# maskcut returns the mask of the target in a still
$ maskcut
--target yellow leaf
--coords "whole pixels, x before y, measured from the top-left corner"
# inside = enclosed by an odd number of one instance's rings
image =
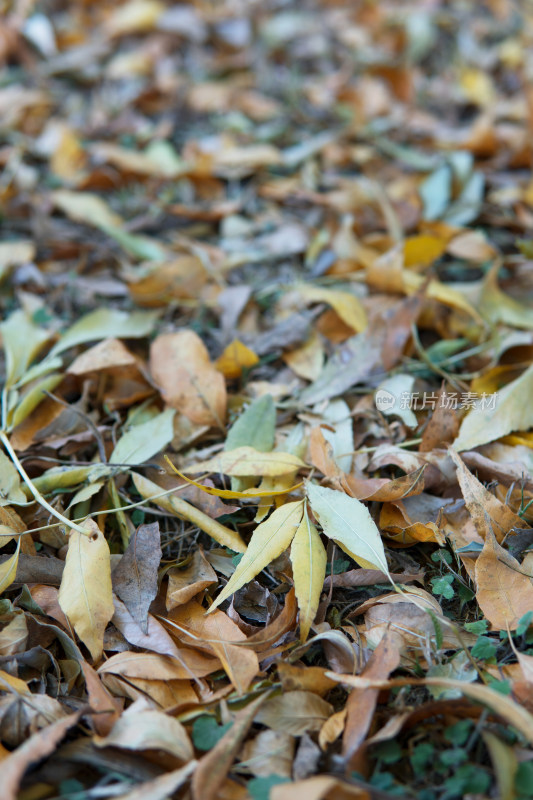
[[[490,395],[486,402],[480,399],[463,420],[457,437],[453,443],[453,447],[458,451],[469,450],[492,441],[516,431],[526,431],[533,426],[533,404],[524,400],[533,394],[533,364],[517,379],[508,384],[497,393],[495,398]]]
[[[242,374],[243,369],[255,366],[259,361],[259,357],[250,349],[237,339],[236,339],[226,347],[221,355],[214,364],[215,368],[221,372],[226,378],[231,379],[239,378]]]
[[[485,277],[480,298],[480,310],[484,317],[492,323],[503,323],[512,327],[523,329],[533,329],[533,309],[522,304],[510,296],[505,294],[499,287],[497,277],[501,262],[496,262]]]
[[[252,579],[273,560],[279,556],[290,544],[302,519],[303,509],[303,500],[286,504],[275,510],[270,517],[256,528],[244,555],[226,586],[210,609],[212,611],[232,594]]]
[[[233,450],[223,451],[211,459],[187,468],[187,472],[194,474],[206,472],[222,473],[234,477],[261,476],[274,477],[291,473],[306,465],[301,459],[289,453],[283,452],[261,452],[249,446],[243,446]]]
[[[150,499],[162,508],[188,520],[206,533],[219,543],[237,552],[245,553],[246,545],[238,534],[210,517],[181,498],[170,495],[160,496],[164,491],[161,487],[137,473],[132,473],[134,485],[143,498]]]
[[[89,519],[83,525],[93,533],[91,537],[85,536],[77,531],[71,530],[69,538],[68,549],[58,597],[61,608],[73,626],[78,636],[88,648],[94,661],[102,654],[104,631],[114,612],[111,582],[110,551],[107,542],[95,522]]]
[[[0,594],[6,590],[11,585],[15,579],[22,536],[18,536],[17,547],[13,555],[0,565]]]
[[[283,495],[291,492],[301,487],[304,483],[300,483],[277,490],[260,491],[260,488],[256,489],[252,488],[241,491],[235,491],[206,486],[187,477],[176,468],[169,458],[165,454],[165,459],[173,471],[181,478],[191,485],[192,485],[208,494],[226,499],[245,499],[269,497]]]
[[[313,331],[308,341],[302,346],[288,352],[283,355],[283,359],[297,376],[307,380],[314,381],[318,379],[322,371],[324,362],[325,352],[321,339],[316,332]]]
[[[417,266],[428,266],[441,256],[446,247],[446,241],[435,236],[427,235],[424,234],[407,238],[404,245],[404,264],[406,268]]]
[[[426,290],[426,296],[431,299],[437,300],[445,305],[464,311],[479,323],[482,324],[483,320],[477,311],[465,297],[456,289],[444,284],[437,280],[433,279],[429,283]],[[409,294],[413,294],[423,287],[425,276],[409,271],[402,272],[402,279],[404,290]]]
[[[344,291],[328,289],[316,286],[302,284],[298,286],[298,291],[302,297],[310,302],[324,302],[331,306],[342,320],[344,322],[356,332],[360,332],[366,329],[367,325],[367,318],[365,310],[361,302],[356,296]]]
[[[306,640],[312,623],[315,617],[325,576],[327,558],[326,551],[316,528],[310,520],[306,508],[301,523],[292,541],[290,557],[293,569],[294,586],[299,608],[300,637],[302,641]]]
[[[494,89],[491,79],[485,70],[478,69],[473,67],[468,67],[463,70],[460,79],[460,86],[467,99],[472,103],[479,106],[490,106],[494,101]]]

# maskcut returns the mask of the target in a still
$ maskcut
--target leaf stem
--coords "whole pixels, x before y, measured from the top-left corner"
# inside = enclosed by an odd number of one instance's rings
[[[69,520],[50,505],[35,487],[23,467],[10,443],[5,431],[0,430],[0,440],[10,457],[17,470],[33,496],[37,502],[70,529],[74,529],[81,534],[90,538],[92,536],[91,532],[85,529],[81,526]]]

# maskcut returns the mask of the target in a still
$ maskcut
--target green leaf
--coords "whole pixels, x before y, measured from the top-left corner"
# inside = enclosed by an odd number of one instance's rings
[[[533,616],[533,611],[528,611],[521,617],[518,623],[516,630],[516,635],[520,636],[524,635],[528,630],[531,625],[532,620]]]
[[[132,428],[123,435],[114,449],[109,464],[118,464],[139,465],[148,460],[164,448],[173,439],[173,420],[175,413],[175,409],[168,409],[149,420]]]
[[[267,394],[252,402],[237,419],[228,432],[224,448],[226,450],[233,450],[242,446],[250,446],[259,451],[266,452],[272,450],[274,442],[276,414],[274,402],[272,396]]]
[[[333,490],[308,482],[305,487],[314,514],[320,523],[325,534],[334,541],[351,557],[363,567],[382,570],[389,576],[389,571],[382,541],[378,529],[365,505],[359,501],[339,491]]]
[[[70,348],[83,343],[110,338],[143,338],[152,332],[159,314],[157,311],[138,311],[130,313],[115,309],[107,308],[101,308],[84,316],[73,325],[62,335],[60,340],[52,349],[48,356],[52,357]]]
[[[471,651],[472,656],[483,660],[487,660],[495,658],[498,645],[490,638],[486,636],[480,636]]]
[[[230,451],[248,445],[261,452],[268,452],[272,450],[274,443],[276,415],[275,405],[272,396],[268,394],[253,401],[242,413],[228,431],[225,443],[224,449]],[[254,485],[254,480],[250,478],[243,478],[231,477],[231,488],[235,491],[241,491]]]
[[[454,594],[454,590],[451,584],[453,583],[454,577],[453,575],[443,575],[445,576],[434,577],[431,581],[433,594],[449,599],[453,598]]]
[[[528,797],[533,797],[533,761],[524,761],[519,764],[517,770],[515,777],[515,790]]]
[[[248,782],[247,789],[249,796],[254,800],[268,800],[271,796],[270,790],[275,786],[290,782],[289,778],[277,775],[271,775],[264,777],[257,777],[252,779]]]
[[[478,634],[485,634],[488,630],[488,623],[486,619],[482,619],[471,623],[466,623],[464,626],[465,630],[471,633]]]
[[[231,722],[224,725],[219,725],[214,717],[204,715],[197,718],[194,722],[192,732],[192,737],[194,745],[198,750],[205,751],[211,750],[231,727]]]
[[[245,584],[251,580],[286,549],[293,539],[302,519],[304,505],[302,500],[286,504],[276,509],[267,520],[256,527],[247,549],[226,586],[208,610],[213,611],[217,606]]]
[[[23,377],[30,364],[51,336],[49,332],[34,324],[23,310],[16,310],[0,326],[6,363],[5,368],[5,387],[10,387]]]

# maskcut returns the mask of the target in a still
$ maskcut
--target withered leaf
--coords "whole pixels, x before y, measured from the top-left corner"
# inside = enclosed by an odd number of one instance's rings
[[[128,546],[119,563],[112,572],[112,582],[113,590],[124,603],[132,616],[146,634],[149,607],[157,593],[158,583],[158,570],[162,554],[160,542],[159,523],[155,523],[140,525],[131,537]]]

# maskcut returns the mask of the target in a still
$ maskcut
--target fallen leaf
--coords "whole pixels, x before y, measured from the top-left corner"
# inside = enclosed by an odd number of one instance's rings
[[[343,493],[308,482],[306,486],[307,495],[313,512],[320,523],[326,535],[332,539],[362,567],[380,569],[388,575],[389,572],[385,553],[379,532],[366,507],[356,499],[349,497]]]
[[[121,436],[110,457],[109,464],[121,466],[136,466],[145,462],[162,450],[173,438],[173,421],[175,413],[174,409],[167,409],[147,421],[133,426]]]
[[[78,711],[54,722],[34,734],[1,762],[2,778],[2,789],[4,800],[16,800],[19,795],[19,789],[21,781],[25,773],[33,763],[41,760],[54,751],[57,745],[78,721],[82,712]]]
[[[244,694],[259,671],[258,655],[249,648],[238,644],[246,642],[246,636],[226,614],[217,610],[207,617],[203,607],[193,600],[186,604],[174,609],[167,619],[170,629],[190,646],[198,645],[207,646],[220,660],[225,671],[239,695]]]
[[[272,452],[261,452],[250,446],[242,446],[232,450],[224,451],[211,459],[186,468],[186,472],[194,474],[206,472],[222,473],[234,477],[263,476],[273,477],[287,475],[296,471],[307,465],[299,458],[290,453],[276,451]]]
[[[215,571],[207,560],[201,547],[194,552],[190,562],[185,569],[171,568],[168,572],[168,585],[166,597],[166,606],[169,611],[178,606],[186,603],[209,586],[217,582],[217,577]]]
[[[276,697],[272,697],[266,702],[255,716],[255,721],[265,725],[271,729],[283,731],[292,735],[299,736],[306,732],[319,730],[324,722],[332,713],[333,707],[319,696],[311,692],[297,690],[284,693]]]
[[[490,396],[485,403],[481,397],[468,413],[461,425],[458,436],[453,443],[454,449],[458,451],[469,450],[497,439],[515,431],[525,431],[533,426],[533,410],[529,404],[523,402],[524,396],[528,397],[533,390],[533,364],[517,379],[508,384],[497,393],[493,403]]]
[[[200,761],[192,779],[192,795],[195,800],[217,800],[219,796],[219,789],[224,780],[243,741],[250,728],[259,709],[268,697],[268,693],[263,693],[235,715],[232,726],[217,743]]]
[[[157,522],[147,525],[140,525],[130,538],[128,546],[119,563],[112,572],[112,585],[114,591],[126,606],[133,618],[146,634],[148,629],[147,621],[150,604],[157,594],[158,582],[158,569],[162,554],[160,542],[159,526]]]
[[[182,761],[187,762],[193,758],[193,748],[184,726],[176,719],[158,710],[144,710],[136,711],[134,706],[130,706],[115,723],[111,731],[105,737],[97,736],[93,740],[96,747],[105,747],[110,746],[138,751],[147,750],[159,750],[172,755]]]
[[[142,497],[150,500],[171,513],[188,520],[212,537],[215,541],[237,552],[245,552],[246,546],[239,534],[210,517],[181,498],[169,494],[156,484],[137,473],[132,473],[133,482]]]
[[[448,452],[457,468],[457,478],[467,506],[477,530],[484,540],[490,532],[494,533],[496,539],[500,544],[510,531],[527,527],[527,523],[484,487],[482,483],[469,471],[461,459],[451,447]]]
[[[366,329],[368,323],[366,313],[360,300],[355,295],[345,291],[328,289],[308,284],[299,284],[296,288],[298,292],[302,297],[310,302],[324,302],[331,306],[346,325],[348,325],[354,332],[358,333]]]
[[[275,510],[267,520],[256,527],[246,551],[232,576],[209,610],[213,610],[242,586],[251,580],[274,559],[278,557],[289,545],[293,539],[302,519],[303,511],[303,501],[298,501],[286,504]]]
[[[59,594],[59,604],[79,637],[89,649],[93,660],[97,660],[102,653],[104,631],[114,612],[111,583],[110,554],[108,544],[95,522],[89,519],[83,523],[92,536],[88,537],[74,530],[70,531],[68,549]]]
[[[250,349],[237,339],[236,339],[228,345],[226,347],[214,364],[215,368],[221,372],[225,378],[232,380],[241,377],[242,373],[244,369],[250,369],[254,366],[259,363],[259,357]]]
[[[368,732],[377,702],[379,692],[375,690],[365,690],[359,691],[352,689],[346,705],[346,721],[343,739],[343,756],[348,764],[353,763],[358,751]],[[362,677],[385,679],[400,665],[400,654],[398,646],[393,637],[386,632],[361,673]]]
[[[306,508],[303,517],[292,541],[290,556],[293,569],[293,575],[295,590],[300,612],[300,637],[302,641],[306,641],[311,625],[315,618],[319,603],[326,570],[327,557],[326,552],[316,528],[310,520]]]
[[[528,576],[523,574],[519,562],[503,549],[498,543],[494,535],[489,531],[486,536],[483,549],[476,561],[475,569],[476,585],[476,600],[494,630],[515,630],[521,617],[533,607],[533,584]]]
[[[150,351],[150,370],[154,380],[160,388],[163,397],[168,404],[177,409],[195,423],[223,427],[226,414],[226,391],[224,378],[210,362],[209,355],[202,341],[193,331],[184,330],[175,333],[159,335],[152,344]]]

